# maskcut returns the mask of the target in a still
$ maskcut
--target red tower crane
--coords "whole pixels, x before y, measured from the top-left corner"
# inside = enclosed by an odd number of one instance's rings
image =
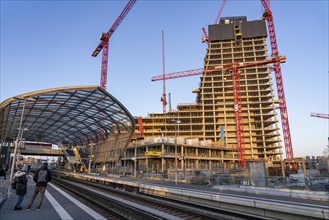
[[[144,137],[144,129],[142,119],[142,117],[138,117],[139,130],[140,132],[141,137]]]
[[[163,93],[161,99],[161,101],[163,105],[163,113],[167,112],[166,111],[167,100],[166,99],[166,93],[165,76],[165,61],[164,44],[164,33],[162,29],[162,59],[163,73],[162,78],[163,76]]]
[[[179,72],[171,73],[166,74],[152,77],[152,81],[155,81],[167,79],[171,79],[190,76],[209,73],[218,71],[231,70],[232,72],[232,79],[234,95],[234,107],[236,126],[236,132],[238,148],[238,152],[239,166],[244,168],[246,165],[246,157],[244,145],[243,129],[242,112],[241,98],[240,91],[240,76],[239,69],[243,68],[252,67],[260,65],[264,65],[274,63],[284,63],[287,59],[283,56],[278,56],[273,58],[262,61],[246,62],[240,62],[211,67],[206,70],[202,68],[198,69]]]
[[[204,69],[203,68],[199,68],[199,69],[188,70],[184,71],[176,72],[168,74],[163,73],[163,75],[156,76],[152,77],[151,81],[157,81],[161,80],[165,81],[167,79],[171,79],[184,77],[198,75],[203,74]],[[222,3],[221,7],[217,14],[214,24],[218,24],[222,12],[227,1],[228,0],[223,0]],[[208,44],[208,35],[206,29],[203,27],[202,29],[204,36],[202,39],[202,42],[207,42]]]
[[[278,94],[279,103],[279,107],[281,115],[281,119],[283,132],[286,155],[287,159],[290,160],[294,158],[291,138],[288,117],[287,108],[285,98],[283,82],[281,70],[280,61],[275,57],[279,57],[278,47],[277,44],[275,31],[273,18],[272,13],[269,6],[271,0],[260,0],[265,10],[263,14],[263,18],[267,20],[268,27],[270,38],[271,45],[272,55],[277,62],[274,63],[273,68],[275,72],[276,81]],[[211,69],[206,70],[206,71],[202,68],[198,69],[177,72],[166,74],[164,77],[163,75],[159,76],[155,76],[150,80],[154,81],[184,77],[202,74],[209,72]],[[219,15],[224,7],[226,1],[223,1],[221,9]],[[202,30],[207,38],[207,33],[205,29]]]
[[[154,76],[151,79],[151,81],[156,81],[173,79],[178,78],[187,77],[204,74],[209,72],[213,72],[213,69],[214,71],[216,67],[208,67],[208,68],[205,72],[204,68],[201,68],[189,70],[181,71],[170,73]],[[260,61],[261,63],[264,61]]]
[[[223,0],[222,3],[221,7],[216,17],[214,24],[218,24],[219,22],[220,17],[225,5],[227,1],[228,0]]]
[[[324,118],[325,119],[329,119],[329,114],[317,113],[312,112],[310,116],[315,117]]]
[[[294,158],[293,151],[292,143],[289,125],[287,108],[286,103],[284,89],[282,76],[280,62],[276,62],[273,66],[274,66],[274,70],[276,79],[278,98],[281,102],[280,101],[279,107],[281,115],[281,119],[283,132],[286,155],[287,159],[290,160]],[[271,48],[272,56],[274,57],[278,57],[279,55],[278,47],[277,43],[275,30],[273,17],[270,8],[270,0],[261,0],[261,2],[264,8],[263,19],[267,20],[268,29],[270,37]]]
[[[251,62],[226,64],[220,66],[216,66],[210,70],[206,70],[205,73],[208,73],[216,71],[227,70],[232,70],[232,79],[234,95],[234,110],[236,126],[236,132],[238,148],[238,159],[239,167],[246,167],[246,156],[244,144],[244,137],[243,132],[244,134],[243,126],[242,107],[240,89],[240,76],[239,69],[244,68],[273,63],[284,62],[287,60],[284,56],[279,57],[279,56],[268,60]]]
[[[106,90],[107,77],[108,59],[108,55],[109,39],[120,24],[124,18],[130,10],[134,4],[135,4],[136,0],[129,0],[129,1],[119,16],[113,24],[111,28],[106,33],[102,33],[100,39],[101,41],[92,54],[93,57],[96,57],[102,50],[102,59],[101,72],[100,87]]]
[[[223,10],[226,2],[228,0],[223,0],[222,3],[220,10],[219,10],[215,20],[214,23],[214,24],[218,24],[219,22],[220,17]],[[208,36],[207,32],[204,27],[202,29],[204,36],[202,39],[202,43],[207,42],[208,45]]]
[[[156,81],[172,79],[176,78],[187,77],[197,75],[203,74],[204,72],[204,68],[198,68],[200,69],[195,69],[191,70],[181,71],[172,73],[168,73],[164,75],[163,74],[161,75],[153,76],[151,79],[151,81]]]

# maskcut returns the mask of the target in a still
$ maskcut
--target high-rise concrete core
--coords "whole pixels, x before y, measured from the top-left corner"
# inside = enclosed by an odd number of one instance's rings
[[[176,124],[177,144],[198,145],[200,154],[201,149],[217,149],[217,160],[211,159],[213,164],[230,162],[237,158],[238,141],[237,136],[237,128],[235,114],[236,108],[234,100],[234,91],[231,68],[203,74],[200,78],[200,87],[192,91],[197,94],[196,103],[190,104],[178,104],[177,111],[169,111],[168,113],[150,114],[143,119],[143,125],[145,138],[164,137],[175,137],[175,124],[171,121],[178,118],[182,123]],[[274,98],[274,90],[271,75],[271,69],[269,65],[264,64],[252,67],[238,68],[239,73],[241,113],[243,129],[242,138],[246,161],[269,160],[280,161],[282,153],[282,148],[278,125],[276,100]],[[249,21],[244,17],[231,17],[221,18],[220,23],[208,26],[209,35],[208,46],[204,60],[204,71],[219,66],[235,63],[244,63],[268,60],[266,41],[267,35],[265,20]]]

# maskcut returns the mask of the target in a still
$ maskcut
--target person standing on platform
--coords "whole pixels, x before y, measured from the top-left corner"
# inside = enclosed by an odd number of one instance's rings
[[[30,164],[26,165],[28,166],[28,170],[27,174],[28,176],[31,168],[31,165]]]
[[[49,170],[48,169],[48,163],[43,163],[43,164],[40,169],[38,169],[35,173],[33,177],[33,179],[36,184],[35,189],[32,196],[30,201],[27,207],[28,210],[30,210],[32,206],[34,201],[40,191],[40,193],[39,199],[37,205],[37,210],[40,210],[44,196],[45,190],[46,192],[47,183],[51,181],[52,179],[51,171]]]
[[[0,165],[0,180],[6,180],[6,176],[5,165]]]
[[[0,164],[0,192],[1,194],[3,193],[6,177],[6,172],[5,167],[6,169],[5,165]]]
[[[14,210],[22,210],[21,204],[24,199],[25,194],[26,196],[27,190],[27,183],[28,181],[26,173],[27,171],[27,166],[24,166],[22,169],[20,165],[20,167],[21,169],[15,173],[15,177],[16,187],[15,189],[17,197],[18,196]]]

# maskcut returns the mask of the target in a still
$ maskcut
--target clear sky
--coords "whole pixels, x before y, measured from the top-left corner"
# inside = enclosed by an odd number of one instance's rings
[[[80,85],[99,85],[100,78],[101,54],[95,58],[90,55],[98,44],[100,33],[108,31],[128,1],[55,1],[40,0],[30,1],[1,0],[1,77],[0,102],[17,95],[42,89]],[[162,113],[162,104],[160,100],[162,93],[162,81],[151,82],[151,76],[162,74],[162,61],[161,30],[165,32],[165,68],[167,73],[191,69],[203,68],[203,60],[206,53],[206,44],[201,43],[202,32],[201,28],[213,23],[223,1],[145,1],[137,1],[110,39],[107,90],[126,106],[133,116],[145,116],[149,113]],[[329,129],[329,119],[310,117],[310,112],[329,113],[328,104],[328,0],[279,1],[271,0],[271,9],[273,13],[279,50],[281,54],[287,56],[287,62],[281,65],[294,152],[294,156],[321,155],[328,143]],[[171,93],[171,108],[176,109],[177,103],[194,103],[196,96],[191,91],[199,86],[199,76],[194,76],[166,81],[166,91]],[[247,16],[249,21],[261,19],[262,7],[259,0],[246,1],[228,0],[221,16]]]

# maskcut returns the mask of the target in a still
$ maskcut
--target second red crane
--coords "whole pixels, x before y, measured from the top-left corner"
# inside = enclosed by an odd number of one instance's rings
[[[101,72],[100,87],[106,90],[107,77],[108,59],[108,55],[109,39],[120,24],[124,18],[130,10],[134,4],[135,4],[136,0],[129,0],[129,1],[123,10],[110,29],[106,33],[102,33],[100,39],[101,41],[96,48],[92,54],[93,57],[96,57],[102,50],[102,59]]]

